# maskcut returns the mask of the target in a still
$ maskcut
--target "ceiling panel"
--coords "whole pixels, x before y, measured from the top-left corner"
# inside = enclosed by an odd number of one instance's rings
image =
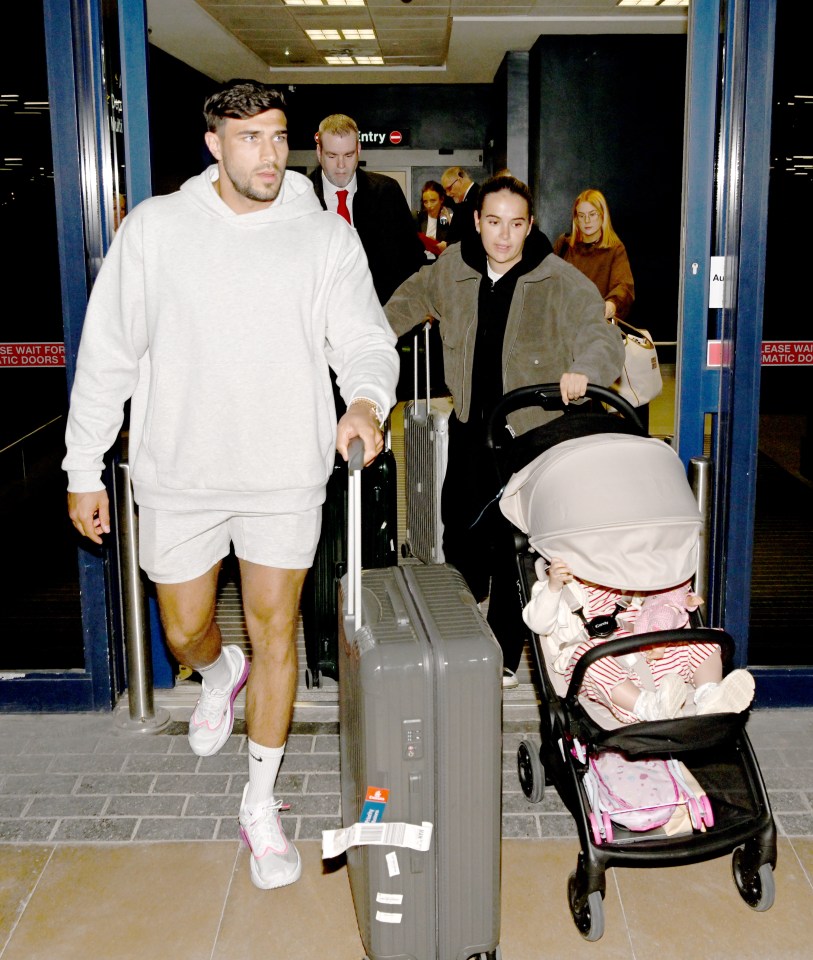
[[[368,0],[365,7],[311,6],[288,6],[281,0],[146,0],[152,43],[216,80],[240,75],[280,83],[325,83],[337,78],[353,83],[490,82],[507,50],[529,50],[538,36],[553,33],[685,33],[687,10],[675,7],[618,8],[615,0],[414,0]],[[311,41],[305,30],[347,28],[375,29],[376,40]],[[363,56],[380,54],[386,59],[382,67],[329,67],[324,56],[334,53]]]

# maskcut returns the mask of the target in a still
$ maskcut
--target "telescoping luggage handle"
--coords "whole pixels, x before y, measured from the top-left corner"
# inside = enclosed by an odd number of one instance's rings
[[[430,339],[431,321],[426,321],[422,328],[424,334],[425,344],[425,381],[426,389],[425,412],[425,418],[428,418],[430,410]],[[414,355],[413,359],[414,371],[414,403],[413,410],[415,418],[419,418],[418,393],[418,340],[419,334],[417,331],[414,336],[413,351]]]
[[[362,627],[362,580],[361,576],[362,560],[361,526],[362,502],[362,490],[361,475],[364,468],[364,447],[362,439],[356,436],[348,445],[348,560],[347,583],[347,616],[353,620],[353,633]],[[393,608],[394,622],[400,626],[404,626],[410,623],[410,616],[399,592],[392,580],[387,580],[384,585]]]
[[[362,552],[361,533],[361,472],[364,466],[364,443],[360,437],[355,437],[348,445],[348,542],[347,616],[354,620],[354,627],[356,631],[362,626],[361,597],[361,556]]]

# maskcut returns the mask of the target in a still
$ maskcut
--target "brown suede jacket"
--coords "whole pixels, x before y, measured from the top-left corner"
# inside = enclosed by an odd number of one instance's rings
[[[558,382],[564,372],[585,373],[590,383],[608,387],[621,373],[625,352],[619,330],[604,320],[604,303],[594,284],[554,254],[547,255],[536,268],[518,278],[505,329],[502,363],[504,392],[537,383]],[[478,315],[478,295],[483,276],[462,258],[460,243],[449,247],[435,264],[422,268],[397,289],[384,308],[392,329],[399,337],[432,315],[440,322],[446,382],[451,392],[457,417],[464,422],[468,419],[471,396],[471,380]],[[510,415],[509,421],[516,434],[523,433],[556,415],[529,408]]]

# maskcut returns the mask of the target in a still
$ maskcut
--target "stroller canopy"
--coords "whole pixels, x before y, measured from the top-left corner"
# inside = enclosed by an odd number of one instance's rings
[[[698,562],[700,513],[678,455],[662,440],[611,433],[566,440],[547,450],[510,478],[499,505],[508,520],[528,535],[534,549],[548,559],[559,557],[566,561],[577,578],[617,589],[641,591],[661,590],[685,582],[694,575]]]

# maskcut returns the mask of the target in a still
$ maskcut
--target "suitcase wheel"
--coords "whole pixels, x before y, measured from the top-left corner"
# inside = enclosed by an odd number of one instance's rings
[[[305,673],[305,681],[307,689],[312,689],[319,688],[321,684],[321,674],[318,670],[315,674],[310,668],[306,668]]]

